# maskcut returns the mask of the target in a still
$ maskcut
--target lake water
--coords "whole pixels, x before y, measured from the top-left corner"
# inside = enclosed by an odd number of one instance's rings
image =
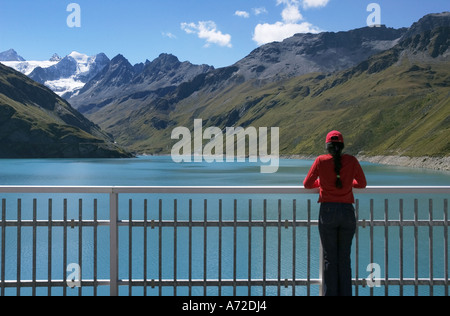
[[[127,186],[232,186],[236,185],[253,186],[293,186],[298,185],[302,182],[313,162],[305,160],[280,160],[280,170],[274,174],[260,174],[260,164],[252,163],[190,163],[176,164],[168,157],[141,157],[134,159],[115,159],[107,160],[97,159],[73,160],[69,159],[25,160],[0,160],[0,185],[44,185]],[[450,185],[450,172],[446,172],[362,163],[370,186],[392,185],[396,186],[411,185],[426,186],[431,185],[435,186]]]
[[[0,160],[0,185],[160,186],[288,186],[301,184],[313,162],[304,160],[281,160],[278,174],[260,174],[260,165],[247,163],[200,163],[176,164],[168,157],[140,157],[135,159],[89,160]],[[162,204],[162,220],[174,220],[174,199],[178,201],[177,220],[188,220],[190,199],[193,206],[192,220],[202,221],[204,217],[204,200],[207,199],[209,220],[218,220],[219,199],[223,204],[223,220],[233,221],[234,199],[237,199],[237,220],[248,220],[250,197],[253,203],[252,218],[262,220],[263,200],[267,200],[268,219],[278,220],[278,200],[282,201],[281,215],[284,221],[293,219],[292,196],[229,196],[149,196],[121,196],[119,220],[129,220],[128,198],[133,198],[133,220],[144,220],[144,199],[148,204],[148,219],[159,219],[159,200]],[[176,270],[178,279],[187,279],[190,271],[194,279],[203,279],[204,228],[200,227],[192,229],[193,252],[192,257],[192,270],[188,271],[188,228],[177,228],[177,266],[174,268],[174,228],[163,228],[161,236],[162,251],[158,247],[159,235],[158,229],[148,230],[147,278],[158,280],[160,272],[164,279],[172,279]],[[109,201],[107,196],[71,195],[62,197],[42,195],[32,196],[8,194],[0,197],[6,200],[6,220],[17,220],[17,199],[22,201],[22,220],[32,220],[33,198],[37,198],[37,220],[48,220],[48,199],[53,199],[53,220],[63,220],[63,199],[67,198],[67,219],[78,219],[79,199],[83,199],[83,220],[93,220],[93,199],[98,198],[98,219],[109,220]],[[386,166],[362,163],[370,186],[450,186],[450,173],[428,170]],[[443,219],[442,205],[449,196],[365,196],[360,196],[360,218],[369,218],[370,199],[374,199],[375,219],[384,219],[384,199],[389,199],[389,219],[398,219],[399,198],[404,199],[404,219],[413,219],[414,199],[419,198],[419,219],[428,219],[428,200],[433,199],[435,219]],[[249,229],[242,227],[236,231],[237,244],[236,279],[248,279]],[[59,227],[52,230],[52,279],[62,279],[66,272],[63,263],[63,229]],[[48,276],[48,227],[37,227],[37,279],[47,280]],[[32,280],[32,227],[23,227],[21,238],[21,280]],[[276,279],[278,275],[278,227],[267,228],[267,260],[266,275],[268,279]],[[109,279],[109,228],[98,227],[98,279]],[[17,227],[6,228],[6,279],[15,279],[17,275]],[[143,228],[137,227],[132,230],[132,279],[143,279]],[[233,279],[233,251],[234,231],[231,227],[223,229],[222,266],[222,279]],[[93,228],[85,227],[82,232],[83,279],[93,279]],[[207,278],[218,279],[218,228],[209,228],[206,248],[208,255]],[[254,227],[252,231],[251,247],[252,278],[262,278],[262,247],[263,229]],[[292,278],[292,230],[281,231],[283,260],[280,268],[282,280]],[[433,272],[436,279],[444,275],[443,261],[445,250],[443,244],[443,228],[435,228],[433,250]],[[399,228],[395,227],[389,230],[389,277],[399,277]],[[129,228],[123,226],[119,229],[120,279],[128,279]],[[426,256],[419,256],[419,277],[428,277],[429,265],[429,230],[422,226],[419,230],[420,252]],[[404,278],[414,278],[413,228],[405,228]],[[370,256],[369,229],[360,229],[360,241],[359,278],[365,278]],[[296,277],[306,278],[305,250],[306,230],[298,228],[296,237],[297,249]],[[79,245],[79,232],[76,228],[67,230],[67,263],[78,263]],[[312,200],[312,220],[318,217],[317,195],[297,196],[297,219],[305,220],[307,200]],[[375,228],[374,261],[380,263],[384,272],[384,228]],[[319,248],[313,246],[311,257],[311,278],[318,278]],[[312,228],[312,245],[319,244],[317,229]],[[175,295],[174,287],[164,287],[162,295]],[[187,288],[177,286],[176,295],[185,295],[189,293]],[[292,295],[292,287],[282,287],[281,295]],[[267,295],[277,295],[278,287],[267,287]],[[218,287],[208,287],[208,295],[218,295]],[[194,287],[192,295],[203,294],[203,287]],[[247,295],[248,287],[238,287],[238,294]],[[419,287],[419,294],[428,294],[429,286]],[[232,288],[223,288],[222,295],[233,295]],[[251,294],[262,295],[262,288],[254,287]],[[148,288],[148,295],[159,295],[158,289]],[[305,288],[296,287],[296,295],[305,295]],[[99,287],[99,294],[109,294],[108,287]],[[405,294],[414,294],[414,287],[404,287]],[[142,295],[143,289],[135,286],[133,295]],[[92,288],[83,288],[83,295],[92,295]],[[51,294],[60,295],[63,289],[54,288]],[[120,294],[128,294],[128,287],[120,287]],[[389,294],[396,295],[400,289],[392,287]],[[6,294],[15,295],[17,289],[7,289]],[[21,294],[31,294],[31,289],[23,288]],[[376,294],[384,295],[384,288],[374,290]],[[47,289],[38,289],[38,294],[47,295]],[[77,295],[78,291],[69,289],[67,295]],[[438,295],[444,293],[442,287],[433,291]],[[360,294],[367,294],[369,290],[360,288]],[[313,288],[311,293],[316,294],[319,288]],[[162,266],[157,262],[162,258]]]

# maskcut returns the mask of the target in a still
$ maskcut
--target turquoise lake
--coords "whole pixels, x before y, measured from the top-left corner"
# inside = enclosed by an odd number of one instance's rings
[[[139,157],[135,159],[89,160],[61,159],[23,160],[0,160],[0,185],[132,186],[293,186],[301,184],[313,162],[305,160],[280,160],[280,170],[274,174],[260,174],[260,164],[240,163],[192,163],[176,164],[168,157]],[[174,228],[163,228],[161,235],[163,249],[159,249],[159,229],[149,229],[147,236],[147,279],[173,279],[175,272],[178,279],[204,279],[204,248],[208,252],[207,277],[213,279],[218,279],[218,261],[221,256],[223,279],[232,279],[235,273],[237,279],[248,279],[249,243],[249,227],[237,229],[236,267],[234,271],[233,252],[234,231],[232,227],[223,228],[222,253],[218,253],[218,228],[207,228],[207,245],[204,245],[204,227],[193,228],[191,238],[194,245],[190,272],[188,258],[188,228],[178,228],[176,248],[178,266],[174,267]],[[266,199],[268,220],[276,220],[279,216],[278,202],[282,203],[281,214],[283,220],[293,220],[292,200],[296,199],[297,207],[296,219],[306,219],[306,205],[310,199],[312,207],[312,221],[318,218],[317,195],[293,196],[134,196],[128,195],[120,198],[120,220],[129,220],[129,199],[133,199],[133,220],[144,220],[144,200],[148,205],[148,220],[158,220],[160,202],[162,206],[162,220],[174,220],[174,200],[178,200],[177,221],[189,220],[189,202],[193,205],[192,219],[201,222],[204,218],[204,204],[207,199],[209,220],[218,220],[219,199],[223,204],[223,220],[233,220],[233,202],[237,201],[237,220],[249,220],[249,198],[253,202],[252,219],[261,220],[263,204]],[[93,199],[98,199],[98,220],[109,220],[109,196],[73,195],[67,196],[0,194],[0,200],[5,198],[6,220],[17,220],[17,200],[22,199],[22,220],[32,220],[33,199],[37,199],[37,220],[48,220],[49,198],[53,201],[53,220],[62,220],[63,199],[67,199],[67,219],[78,219],[79,199],[83,200],[83,220],[93,220]],[[362,163],[370,186],[450,186],[450,172],[446,172]],[[396,195],[377,196],[359,195],[360,218],[369,219],[370,200],[374,199],[374,217],[383,220],[385,199],[389,200],[389,219],[398,219],[399,198],[404,199],[404,220],[413,219],[414,200],[418,199],[419,219],[428,219],[428,206],[431,198],[434,206],[432,218],[442,220],[444,200],[450,197],[441,195],[424,196]],[[292,278],[293,273],[291,244],[293,239],[292,230],[281,230],[282,265],[278,268],[278,229],[274,227],[267,229],[267,256],[266,278],[275,280],[281,272],[281,280]],[[68,273],[63,266],[63,227],[54,227],[52,233],[52,279],[62,280]],[[8,227],[5,232],[6,244],[5,280],[15,280],[17,275],[17,227]],[[37,279],[48,280],[48,227],[38,227],[36,232],[37,242]],[[109,227],[98,227],[98,279],[109,279]],[[132,229],[132,279],[143,279],[143,227],[137,227]],[[23,227],[21,238],[21,280],[32,279],[32,227]],[[85,227],[82,231],[82,279],[93,279],[93,227]],[[251,258],[252,278],[262,279],[262,227],[254,227],[251,232]],[[445,252],[443,227],[436,227],[433,232],[433,277],[442,278],[445,271],[443,261]],[[119,253],[124,253],[119,260],[119,277],[127,280],[129,276],[129,227],[119,227]],[[419,277],[429,277],[429,232],[427,227],[419,227]],[[399,228],[393,226],[389,231],[389,277],[399,277]],[[404,278],[414,278],[413,227],[404,227]],[[295,271],[296,277],[304,278],[306,274],[305,247],[306,229],[298,228],[296,238],[297,247]],[[360,229],[359,278],[367,278],[366,266],[370,263],[369,229]],[[76,228],[67,230],[67,263],[78,263],[79,247],[79,232]],[[385,234],[384,227],[375,227],[374,232],[374,261],[381,264],[384,274]],[[319,244],[317,228],[312,227],[311,278],[318,278],[319,253],[314,245]],[[147,295],[189,295],[188,287],[163,287],[161,294],[158,289],[147,288]],[[281,286],[280,295],[292,295],[292,287]],[[237,295],[248,295],[248,286],[237,287]],[[192,289],[192,295],[203,295],[204,288],[200,286]],[[207,295],[219,295],[217,287],[207,287]],[[266,295],[277,295],[278,287],[267,287]],[[413,286],[404,286],[404,294],[413,295],[415,290]],[[143,287],[133,287],[132,295],[143,295]],[[98,295],[109,294],[109,287],[98,287]],[[262,295],[262,288],[256,286],[250,290],[253,295]],[[221,295],[234,294],[231,287],[223,287]],[[305,287],[297,286],[295,295],[305,295]],[[428,295],[429,286],[420,286],[419,294]],[[398,295],[399,287],[390,287],[389,295]],[[85,286],[82,295],[92,295],[93,289]],[[62,288],[52,288],[52,295],[62,295]],[[434,295],[443,295],[444,287],[436,287]],[[6,295],[16,295],[16,288],[7,288]],[[31,295],[31,288],[22,288],[21,295]],[[37,295],[47,295],[47,288],[38,288]],[[384,295],[384,287],[374,289],[375,294]],[[120,294],[127,295],[129,288],[120,286]],[[367,295],[370,290],[359,288],[359,295]],[[78,291],[69,289],[67,295],[78,295]],[[318,287],[311,287],[312,294],[318,294]],[[162,265],[157,262],[161,257]]]
[[[274,174],[260,174],[260,164],[252,163],[189,163],[177,164],[172,161],[170,157],[141,157],[134,159],[113,159],[107,160],[97,159],[73,160],[69,159],[25,160],[0,160],[0,185],[51,185],[118,186],[196,186],[200,185],[213,186],[232,186],[237,185],[260,186],[293,186],[298,185],[302,182],[313,162],[305,160],[280,160],[280,167],[278,172]],[[450,185],[450,172],[445,172],[422,169],[376,165],[367,163],[362,163],[370,186],[381,186],[386,185],[405,186],[433,186]]]

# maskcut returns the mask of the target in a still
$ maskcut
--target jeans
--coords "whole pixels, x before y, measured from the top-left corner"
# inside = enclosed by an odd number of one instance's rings
[[[333,203],[323,203],[320,208],[319,229],[324,255],[324,273],[323,277],[324,287],[324,296],[352,296],[352,281],[351,258],[351,249],[353,240],[356,230],[356,223],[355,210],[353,204]]]

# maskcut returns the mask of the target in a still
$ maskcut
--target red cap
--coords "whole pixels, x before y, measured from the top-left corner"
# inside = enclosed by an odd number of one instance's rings
[[[342,134],[338,131],[333,131],[328,134],[326,139],[326,143],[334,143],[332,142],[339,143],[344,143],[344,139]]]

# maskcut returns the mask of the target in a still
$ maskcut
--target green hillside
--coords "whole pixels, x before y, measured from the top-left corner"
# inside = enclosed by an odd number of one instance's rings
[[[381,72],[370,74],[367,71],[354,75],[349,80],[345,72],[329,77],[319,74],[313,74],[257,89],[254,82],[250,82],[208,100],[209,95],[199,96],[194,104],[187,101],[178,105],[178,110],[170,117],[182,126],[192,127],[194,118],[203,118],[205,126],[217,126],[223,128],[229,126],[280,127],[280,149],[282,154],[288,155],[297,154],[306,155],[323,153],[323,140],[328,131],[335,129],[341,130],[347,137],[347,152],[371,155],[445,156],[450,154],[448,135],[450,131],[450,68],[450,64],[418,65],[405,61],[400,65],[395,65]],[[156,143],[170,145],[170,136],[165,133],[155,133],[152,139],[159,138]]]
[[[0,158],[92,158],[99,157],[129,157],[127,153],[112,143],[110,137],[97,126],[89,121],[76,111],[65,101],[43,86],[36,83],[22,74],[0,64]]]

